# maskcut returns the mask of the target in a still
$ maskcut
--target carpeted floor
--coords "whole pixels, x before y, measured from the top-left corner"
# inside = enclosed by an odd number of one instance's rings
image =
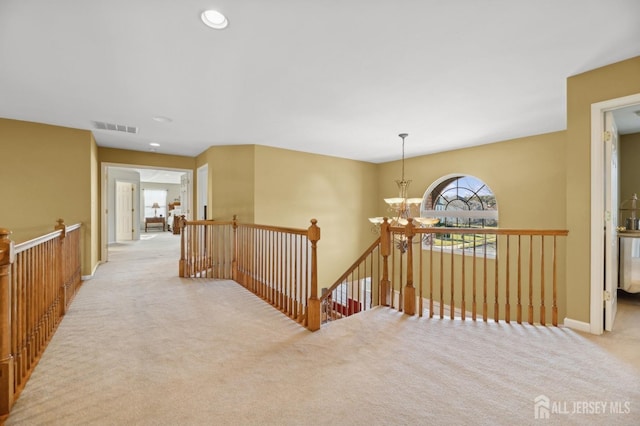
[[[633,325],[603,336],[589,336],[566,329],[411,317],[380,307],[325,326],[315,334],[307,331],[232,281],[178,279],[179,237],[157,231],[140,242],[112,246],[109,262],[99,267],[95,277],[84,284],[9,417],[6,425],[365,425],[594,424],[640,425],[640,335]],[[640,306],[621,303],[620,321],[628,321]],[[535,398],[539,400],[538,415],[550,414],[544,422],[535,418]]]

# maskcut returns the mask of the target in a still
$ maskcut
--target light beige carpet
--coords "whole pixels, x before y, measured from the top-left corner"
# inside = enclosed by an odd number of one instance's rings
[[[84,284],[8,419],[7,425],[334,425],[623,424],[640,425],[640,367],[629,350],[618,351],[605,336],[591,337],[564,329],[410,317],[382,307],[325,326],[317,333],[310,333],[234,282],[177,278],[178,236],[159,232],[140,242],[113,246],[109,263],[100,266],[95,277]],[[542,422],[534,417],[534,398],[547,396],[550,419]],[[593,410],[604,405],[605,413],[563,413],[576,409]],[[637,335],[618,339],[633,347]],[[624,413],[611,414],[611,406]]]

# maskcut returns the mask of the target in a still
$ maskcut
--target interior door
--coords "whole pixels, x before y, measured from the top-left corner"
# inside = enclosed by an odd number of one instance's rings
[[[604,314],[604,330],[612,331],[617,309],[617,293],[619,270],[618,254],[619,256],[617,230],[619,213],[618,208],[619,204],[618,197],[619,172],[618,167],[619,161],[618,134],[612,112],[608,111],[605,115],[604,157],[605,163],[605,251],[605,276],[604,289],[605,293]]]
[[[134,216],[135,212],[134,201],[134,194],[136,187],[134,183],[117,181],[116,182],[116,241],[130,241],[134,239]]]

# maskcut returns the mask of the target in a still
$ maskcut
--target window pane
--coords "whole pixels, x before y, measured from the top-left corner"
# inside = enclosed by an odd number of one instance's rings
[[[162,216],[166,217],[166,207],[167,190],[160,190],[144,189],[144,216],[147,217]],[[152,207],[156,202],[159,206],[157,209]]]
[[[437,185],[432,185],[423,202],[422,217],[435,217],[441,220],[436,226],[475,228],[498,227],[498,215],[496,199],[490,188],[482,181],[472,176],[458,176],[445,179]],[[490,254],[495,254],[495,237],[486,237],[479,234],[463,236],[454,234],[445,234],[435,237],[433,243],[434,249],[458,252],[464,250],[482,250]],[[425,245],[424,249],[430,247]]]

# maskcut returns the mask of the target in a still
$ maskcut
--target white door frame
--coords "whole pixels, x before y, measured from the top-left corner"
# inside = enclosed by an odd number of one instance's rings
[[[192,200],[194,187],[193,186],[193,169],[181,169],[177,168],[153,166],[129,164],[105,162],[100,163],[101,177],[101,184],[102,188],[101,195],[101,210],[100,215],[101,219],[101,238],[100,261],[103,262],[108,262],[108,221],[107,217],[108,197],[108,192],[109,188],[108,181],[108,171],[110,167],[133,168],[141,168],[162,170],[185,171],[189,176],[189,181],[188,190],[190,194],[190,200]]]
[[[604,258],[603,256],[605,219],[604,214],[605,207],[604,192],[604,151],[603,147],[604,121],[605,112],[629,106],[640,103],[640,94],[623,97],[591,104],[591,219],[590,240],[591,244],[590,269],[590,333],[595,334],[602,334],[604,330],[603,311],[603,295]]]
[[[204,220],[208,219],[204,216],[204,205],[208,206],[207,209],[208,216],[211,217],[211,207],[208,202],[208,164],[206,164],[197,168],[197,210],[195,215],[193,215],[194,220]]]

